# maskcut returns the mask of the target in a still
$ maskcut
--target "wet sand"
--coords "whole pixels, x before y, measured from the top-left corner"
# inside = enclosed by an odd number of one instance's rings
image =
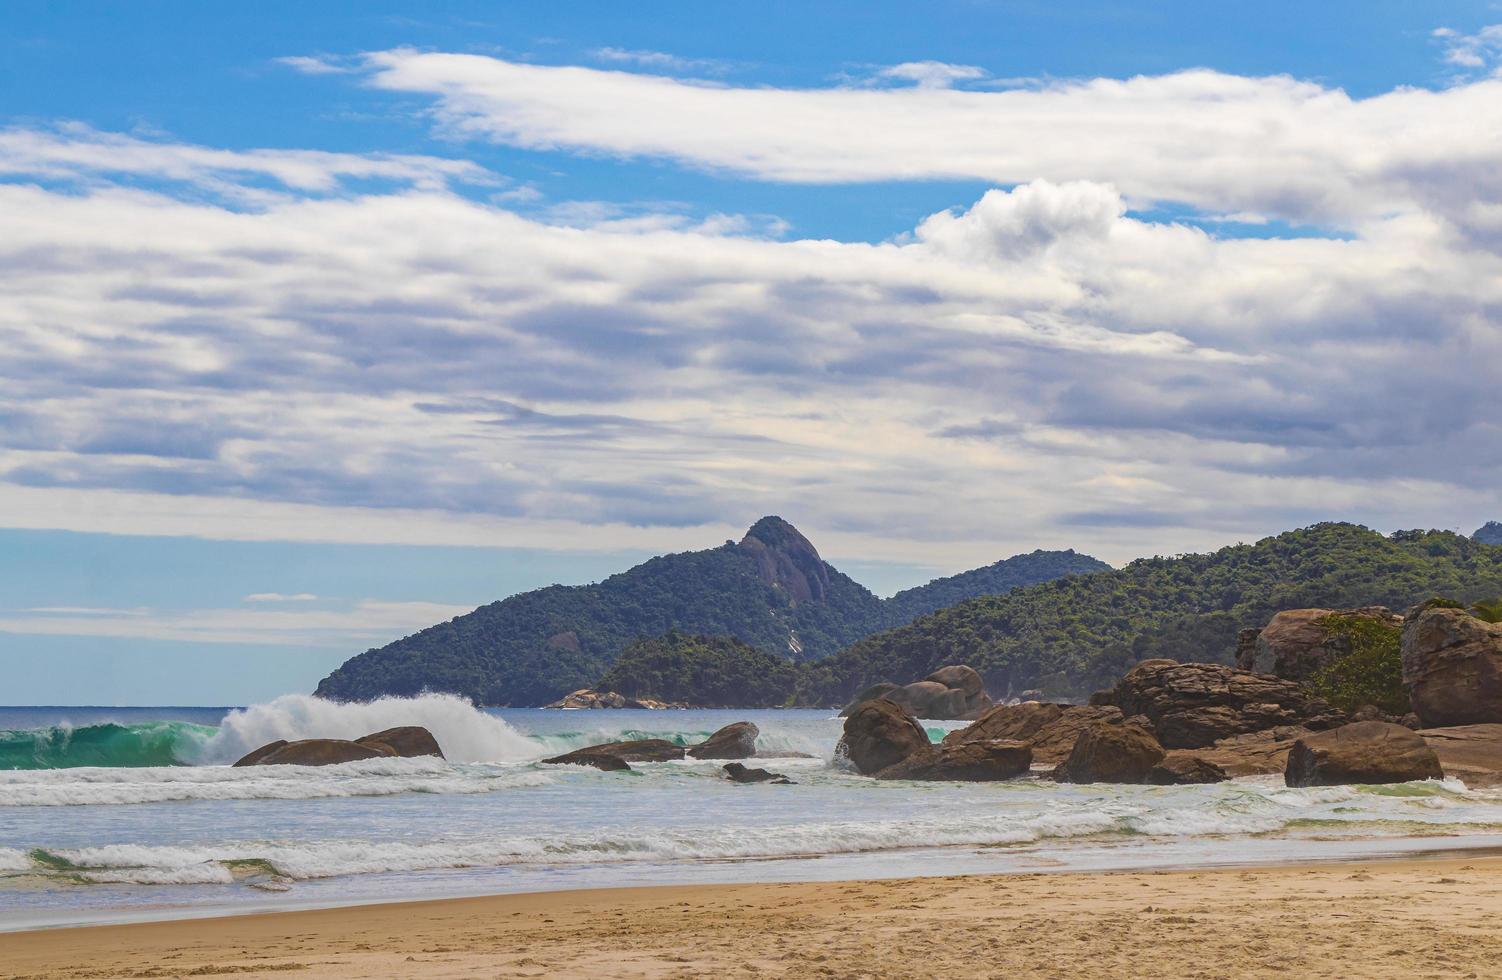
[[[38,978],[178,977],[206,976],[331,978],[610,977],[857,977],[1232,978],[1255,977],[1502,978],[1502,857],[1448,855],[1417,859],[1250,869],[1104,873],[1063,873],[765,885],[684,886],[555,892],[154,923],[0,934],[0,976]]]

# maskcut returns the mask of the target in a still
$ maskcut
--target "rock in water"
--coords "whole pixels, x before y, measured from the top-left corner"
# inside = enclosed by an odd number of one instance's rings
[[[750,783],[767,782],[775,784],[794,784],[784,775],[770,772],[764,769],[757,768],[753,769],[737,762],[726,763],[722,768],[731,780],[738,783]]]
[[[1216,783],[1227,780],[1227,774],[1222,767],[1197,755],[1170,755],[1147,772],[1146,781],[1151,784],[1160,785],[1187,785]]]
[[[1393,783],[1442,778],[1443,774],[1436,754],[1420,735],[1402,726],[1369,720],[1347,725],[1329,731],[1312,734],[1297,741],[1289,752],[1285,774],[1286,786],[1297,787],[1333,785]]]
[[[1502,624],[1489,624],[1460,609],[1433,607],[1410,613],[1402,633],[1402,677],[1414,710],[1424,728],[1502,722]]]
[[[232,767],[243,767],[261,764],[263,760],[283,747],[289,744],[286,739],[279,739],[257,748],[244,756],[234,763]]]
[[[271,746],[265,746],[252,752],[235,763],[236,767],[254,765],[287,765],[318,766],[331,765],[374,758],[392,757],[396,754],[389,749],[364,745],[353,741],[338,739],[308,739],[281,743],[271,750]]]
[[[625,760],[613,755],[603,754],[590,754],[580,752],[545,760],[545,763],[588,766],[604,771],[631,771],[631,767]]]
[[[1148,728],[1134,718],[1118,723],[1096,722],[1086,727],[1080,734],[1067,760],[1058,767],[1055,777],[1061,781],[1075,783],[1141,783],[1146,779],[1148,772],[1164,758],[1164,749]]]
[[[994,705],[984,689],[983,678],[972,668],[965,665],[954,665],[941,668],[920,681],[901,686],[890,684],[878,684],[866,689],[842,713],[848,715],[865,700],[881,696],[894,701],[915,717],[936,720],[968,720],[978,718]]]
[[[438,742],[428,729],[418,726],[404,726],[386,730],[368,735],[356,740],[358,744],[377,749],[388,749],[391,755],[410,758],[436,756],[440,758],[444,757]]]
[[[756,754],[756,740],[759,734],[759,729],[755,724],[747,721],[740,721],[723,727],[712,734],[703,742],[688,748],[687,755],[697,759],[713,760],[750,758]]]
[[[1127,716],[1142,715],[1149,719],[1161,744],[1169,748],[1200,748],[1232,736],[1282,726],[1296,725],[1318,730],[1345,723],[1345,716],[1322,700],[1309,696],[1298,683],[1217,664],[1183,663],[1163,659],[1143,661],[1126,674],[1113,690],[1092,695],[1091,705],[1115,705]]]
[[[601,744],[583,748],[555,757],[543,759],[544,764],[572,764],[595,765],[591,760],[604,756],[614,758],[624,762],[650,762],[680,760],[686,756],[684,747],[663,739],[645,739]]]
[[[846,720],[837,754],[844,754],[861,774],[871,775],[896,764],[916,752],[931,746],[927,733],[903,708],[893,701],[883,698],[860,704]]]
[[[1010,779],[1028,773],[1032,760],[1031,747],[1025,741],[992,739],[972,739],[964,742],[922,748],[895,764],[879,771],[874,775],[879,779],[986,781]]]
[[[1323,622],[1327,617],[1370,619],[1395,628],[1402,627],[1403,618],[1385,607],[1374,606],[1351,609],[1306,608],[1278,612],[1256,636],[1252,662],[1246,669],[1297,682],[1307,681],[1333,661],[1350,653],[1350,637],[1345,635],[1329,635]],[[1239,656],[1237,667],[1243,667]]]

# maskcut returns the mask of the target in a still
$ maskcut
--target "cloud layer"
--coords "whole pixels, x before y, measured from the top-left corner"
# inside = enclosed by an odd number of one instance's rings
[[[719,87],[635,74],[396,50],[366,58],[367,83],[429,97],[445,133],[528,146],[663,157],[768,180],[826,181],[979,176],[1006,185],[883,243],[765,239],[733,216],[695,225],[672,213],[549,224],[463,195],[460,185],[505,181],[463,160],[278,151],[231,152],[65,127],[0,133],[0,269],[0,499],[32,525],[157,528],[179,510],[197,534],[498,542],[488,529],[548,528],[555,546],[700,545],[769,511],[805,524],[827,552],[964,566],[1035,546],[1080,546],[1112,559],[1210,545],[1332,516],[1389,526],[1475,524],[1492,514],[1502,465],[1502,144],[1502,82],[1357,100],[1307,82],[1195,72],[995,93],[928,87],[802,91]],[[1189,224],[1146,220],[1135,208],[1172,202],[1213,214],[1337,225],[1340,236],[1220,238]],[[262,608],[256,617],[312,615]]]

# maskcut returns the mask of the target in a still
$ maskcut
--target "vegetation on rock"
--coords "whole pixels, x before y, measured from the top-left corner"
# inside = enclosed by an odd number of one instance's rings
[[[1327,665],[1308,681],[1308,689],[1342,711],[1351,712],[1365,705],[1371,705],[1391,715],[1402,716],[1410,711],[1409,697],[1402,684],[1401,627],[1368,617],[1333,615],[1318,620],[1329,638],[1345,637],[1350,651]]]

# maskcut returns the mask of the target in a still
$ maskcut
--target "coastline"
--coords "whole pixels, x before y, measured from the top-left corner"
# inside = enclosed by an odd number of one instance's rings
[[[1006,975],[1089,977],[1358,976],[1368,977],[1497,976],[1502,958],[1502,855],[1452,852],[1353,862],[1160,871],[1035,873],[772,884],[682,885],[527,893],[0,934],[0,975],[31,980],[116,976],[366,977],[575,976],[607,977],[898,976]]]

